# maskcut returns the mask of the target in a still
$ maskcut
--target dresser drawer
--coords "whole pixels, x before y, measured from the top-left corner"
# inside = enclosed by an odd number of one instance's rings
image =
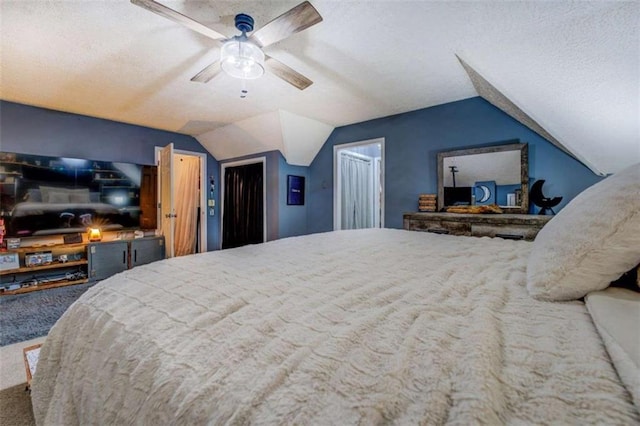
[[[404,213],[403,222],[404,229],[417,231],[480,237],[499,237],[507,239],[535,240],[536,235],[551,218],[550,216],[515,214],[461,214],[432,212],[434,213]]]
[[[534,240],[537,233],[539,232],[540,228],[529,226],[531,225],[513,225],[515,224],[497,226],[488,224],[471,224],[471,235],[478,237],[502,237],[500,238],[519,240],[521,239],[526,240]]]
[[[409,227],[408,229],[419,231],[443,234],[462,235],[471,236],[471,224],[462,222],[442,220],[410,220]]]

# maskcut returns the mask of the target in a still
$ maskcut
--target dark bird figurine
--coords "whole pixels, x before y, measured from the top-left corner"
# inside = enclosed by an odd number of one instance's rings
[[[555,215],[555,211],[551,208],[558,205],[561,201],[563,197],[560,196],[551,198],[545,197],[542,191],[543,184],[545,183],[545,180],[538,180],[534,182],[531,188],[530,194],[530,198],[533,203],[540,208],[539,215],[544,215],[548,214],[547,210],[548,211]]]

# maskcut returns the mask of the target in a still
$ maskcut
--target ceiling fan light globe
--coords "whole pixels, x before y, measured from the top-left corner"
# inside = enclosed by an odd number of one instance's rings
[[[230,40],[223,45],[221,49],[221,54],[220,63],[223,70],[229,75],[236,78],[245,79],[256,79],[260,77],[264,74],[264,63],[265,55],[259,47],[247,41],[235,40]]]

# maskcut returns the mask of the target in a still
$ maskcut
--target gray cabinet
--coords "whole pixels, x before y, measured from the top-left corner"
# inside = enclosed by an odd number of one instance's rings
[[[93,281],[105,279],[117,273],[128,269],[128,241],[112,241],[110,242],[90,243],[88,248],[89,270],[89,279]]]
[[[89,278],[93,281],[105,279],[117,273],[133,267],[164,259],[165,255],[164,237],[161,236],[157,237],[148,237],[131,240],[124,240],[105,242],[90,243],[88,249],[89,271]]]
[[[165,258],[165,252],[164,237],[158,236],[160,237],[150,237],[138,239],[130,241],[130,267],[133,268],[133,267],[149,263]]]

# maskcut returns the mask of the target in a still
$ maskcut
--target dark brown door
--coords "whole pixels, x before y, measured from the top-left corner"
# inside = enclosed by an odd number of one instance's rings
[[[143,229],[153,229],[157,228],[157,166],[142,166],[142,177],[140,191],[140,227]]]
[[[263,220],[264,216],[263,189],[263,162],[239,166],[225,168],[224,197],[223,234],[222,249],[264,242]]]

